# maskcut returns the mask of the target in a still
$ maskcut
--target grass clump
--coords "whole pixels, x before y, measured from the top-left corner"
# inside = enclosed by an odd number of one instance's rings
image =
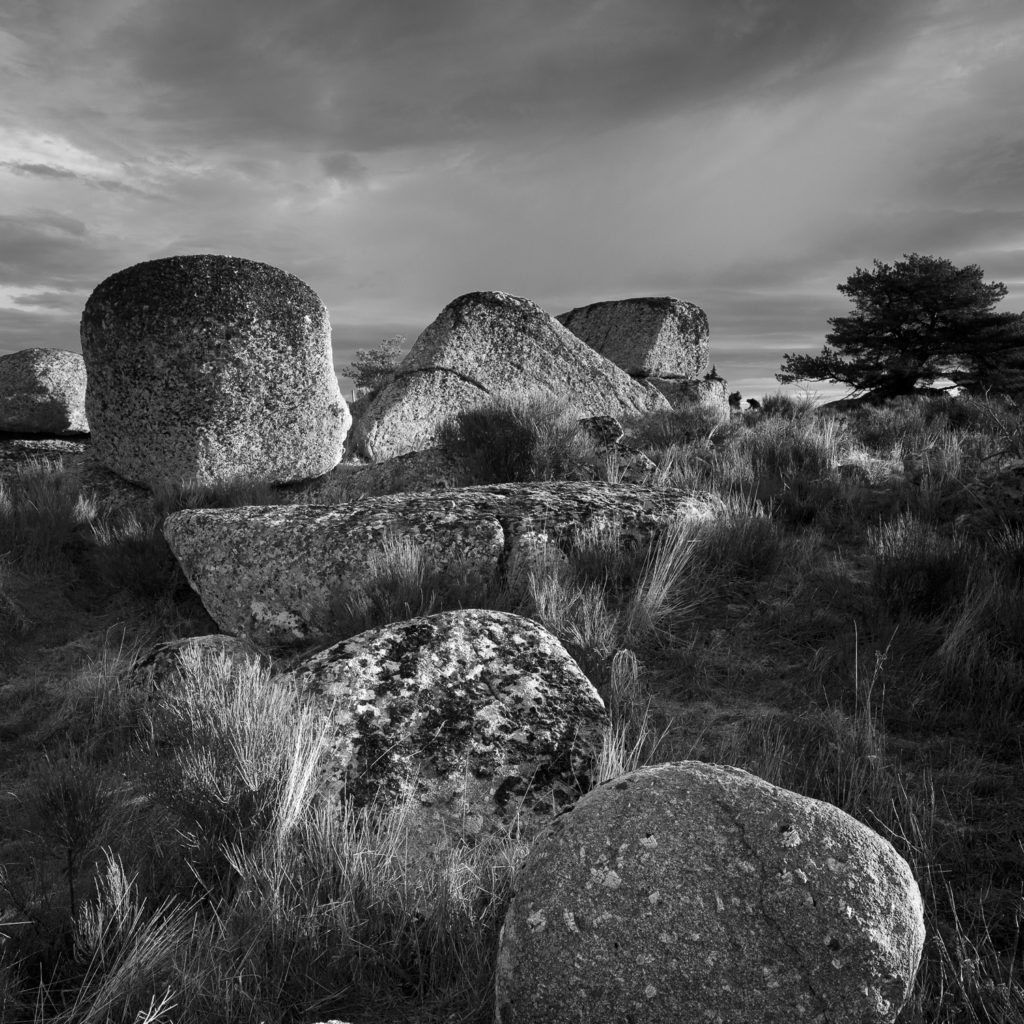
[[[550,536],[539,526],[513,577],[479,578],[437,560],[429,544],[393,537],[367,560],[362,582],[338,597],[337,626],[345,634],[444,609],[488,607],[524,614],[546,625],[576,658],[606,701],[612,723],[593,774],[603,780],[647,763],[689,758],[742,767],[784,787],[836,804],[889,839],[910,864],[923,895],[928,933],[924,961],[900,1024],[1024,1023],[1024,945],[1021,938],[1024,687],[1024,541],[1012,508],[970,526],[988,480],[1023,458],[1021,412],[1007,402],[934,398],[822,415],[770,395],[759,410],[716,427],[692,409],[628,425],[660,469],[653,485],[711,494],[700,513],[645,535],[591,523]],[[480,1024],[491,1020],[497,937],[525,848],[515,834],[489,836],[475,845],[450,835],[424,850],[404,806],[343,808],[329,798],[330,742],[323,715],[254,666],[186,657],[177,676],[144,693],[132,682],[134,662],[153,642],[216,630],[163,573],[159,517],[194,502],[222,504],[297,500],[293,491],[173,492],[130,516],[78,499],[74,480],[47,469],[7,478],[0,515],[29,542],[0,554],[0,637],[9,642],[0,705],[0,1017],[14,1021],[110,1020],[287,1024],[320,1019]],[[506,417],[509,479],[551,479],[573,468],[513,416]],[[478,458],[495,461],[489,438],[478,434]]]
[[[586,459],[595,453],[594,443],[579,424],[581,414],[566,402],[546,394],[493,398],[488,404],[459,412],[442,426],[438,435],[438,443],[452,454],[465,461],[478,483],[528,482],[562,479],[569,475]]]

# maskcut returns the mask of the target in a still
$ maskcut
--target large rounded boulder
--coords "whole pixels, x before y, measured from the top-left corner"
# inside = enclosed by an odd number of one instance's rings
[[[515,614],[485,610],[460,610],[421,617],[371,630],[303,659],[275,679],[323,703],[331,721],[330,770],[332,791],[360,806],[405,803],[410,809],[414,834],[426,845],[444,832],[474,836],[515,829],[529,836],[581,795],[600,747],[607,719],[601,697],[556,637],[534,621]]]
[[[924,935],[922,900],[910,868],[885,839],[834,806],[784,790],[739,769],[689,761],[644,768],[611,781],[589,793],[538,837],[520,874],[501,936],[496,985],[496,1021],[500,1024],[556,1024],[560,1022],[632,1020],[638,1024],[676,1024],[683,1021],[816,1021],[843,1024],[893,1021],[907,997],[921,957]]]
[[[297,277],[266,264],[228,256],[191,254],[141,263],[108,277],[93,291],[82,314],[81,341],[88,374],[86,405],[97,457],[124,478],[147,486],[188,481],[205,485],[238,480],[279,483],[318,477],[340,462],[351,418],[334,373],[327,310],[315,292]]]
[[[666,296],[604,301],[573,309],[558,316],[557,320],[589,346],[634,377],[681,378],[697,379],[707,372],[709,353],[709,323],[705,312],[696,304]]]
[[[532,301],[500,292],[472,292],[451,301],[422,333],[399,367],[394,380],[378,394],[352,431],[351,445],[356,452],[378,461],[437,445],[438,430],[444,421],[461,410],[483,405],[493,398],[532,395],[566,398],[584,415],[626,416],[669,408],[668,402],[653,388],[636,381],[583,342]]]
[[[0,356],[0,431],[7,432],[63,436],[89,433],[89,426],[85,409],[86,387],[86,371],[81,354],[57,349],[31,348]]]

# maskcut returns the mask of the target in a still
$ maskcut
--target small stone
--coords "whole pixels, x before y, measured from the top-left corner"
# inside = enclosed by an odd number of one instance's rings
[[[86,388],[86,369],[82,356],[78,353],[55,349],[31,348],[0,356],[0,431],[7,432],[64,436],[89,433],[89,426],[85,410]]]

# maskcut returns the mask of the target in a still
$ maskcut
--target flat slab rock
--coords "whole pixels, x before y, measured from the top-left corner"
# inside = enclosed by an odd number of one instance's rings
[[[493,397],[533,394],[564,397],[569,386],[571,399],[581,414],[621,416],[669,408],[668,403],[656,390],[632,379],[626,372],[596,352],[531,300],[498,292],[471,292],[450,302],[419,337],[397,370],[395,379],[377,395],[351,431],[350,446],[354,452],[376,461],[435,446],[440,425],[459,411],[486,404]]]
[[[371,630],[305,658],[273,679],[323,703],[332,724],[329,768],[330,790],[358,805],[407,803],[416,842],[430,846],[441,830],[473,836],[512,829],[531,836],[556,813],[577,800],[589,777],[608,720],[599,694],[556,637],[534,621],[515,614],[483,610],[461,610],[422,617]]]
[[[893,1021],[906,999],[920,961],[925,936],[921,895],[909,867],[884,838],[835,807],[782,789],[739,769],[689,761],[641,769],[594,789],[538,836],[520,873],[502,931],[497,968],[495,1020],[500,1024],[574,1024],[578,1021],[640,1021],[649,1024],[707,1021],[740,1024],[763,1021],[856,1024]]]
[[[532,550],[541,534],[563,549],[571,547],[582,530],[620,526],[625,540],[642,540],[655,534],[675,517],[706,518],[713,512],[711,497],[680,490],[594,482],[556,482],[468,487],[436,492],[402,493],[327,505],[300,505],[182,510],[166,518],[163,532],[185,575],[222,631],[249,638],[261,645],[288,645],[331,634],[331,606],[367,576],[368,554],[399,537],[414,541],[455,575],[493,577],[519,561],[518,539],[527,539]]]

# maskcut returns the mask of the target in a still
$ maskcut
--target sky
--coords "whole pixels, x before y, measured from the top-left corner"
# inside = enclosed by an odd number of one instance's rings
[[[36,346],[77,350],[80,313],[92,289],[110,274],[139,262],[176,254],[223,253],[268,262],[302,278],[319,293],[330,313],[338,372],[355,352],[401,333],[408,347],[449,301],[469,291],[498,290],[531,298],[553,315],[592,301],[667,294],[700,304],[711,319],[711,361],[746,398],[782,390],[774,379],[785,352],[820,351],[830,318],[851,309],[836,287],[858,268],[915,252],[978,265],[1010,289],[1000,310],[1024,310],[1024,1],[1015,0],[288,0],[5,0],[0,5],[0,354]],[[812,382],[810,393],[829,398],[843,389]]]

